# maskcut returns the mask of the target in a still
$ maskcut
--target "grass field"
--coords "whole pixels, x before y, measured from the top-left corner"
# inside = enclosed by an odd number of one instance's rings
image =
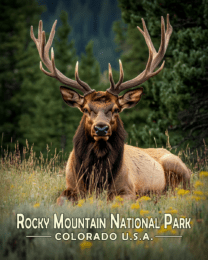
[[[190,191],[186,191],[179,187],[174,190],[170,190],[164,195],[159,198],[153,194],[148,197],[144,196],[135,201],[124,201],[119,195],[113,202],[107,202],[105,192],[98,199],[92,194],[85,200],[80,199],[76,205],[66,201],[62,207],[56,206],[56,199],[65,188],[65,166],[61,158],[62,154],[55,154],[52,159],[44,159],[43,156],[37,157],[27,145],[21,157],[17,146],[13,153],[5,152],[5,156],[1,159],[0,168],[0,259],[120,259],[198,259],[208,259],[208,253],[208,209],[207,205],[208,191],[207,187],[208,181],[208,169],[206,148],[193,154],[186,150],[179,153],[183,160],[192,171],[191,186]],[[88,226],[77,228],[69,227],[69,221],[76,218],[96,218],[106,220],[106,227],[97,228],[92,224]],[[191,218],[190,224],[192,228],[181,228],[170,225],[165,228],[165,214],[169,214],[178,220]],[[131,224],[137,218],[149,222],[153,219],[157,224],[159,228],[148,227],[128,226],[128,220]],[[110,223],[111,213],[115,218],[117,213],[126,221],[119,228],[115,226],[111,228]],[[43,221],[36,229],[36,225],[29,228],[30,221],[35,218],[44,218],[50,223],[46,226]],[[63,227],[54,227],[54,213],[58,219],[64,214],[64,219],[68,219]],[[23,214],[26,222],[17,229],[17,214]],[[49,237],[27,237],[25,236],[51,236]],[[175,236],[163,238],[154,236]],[[101,241],[101,233],[106,233],[103,238]],[[37,224],[36,219],[33,223]]]

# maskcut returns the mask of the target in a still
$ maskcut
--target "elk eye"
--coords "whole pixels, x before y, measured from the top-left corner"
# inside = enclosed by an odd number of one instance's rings
[[[115,109],[114,112],[115,113],[119,113],[119,109]]]
[[[88,110],[85,108],[83,109],[84,113],[88,113]]]

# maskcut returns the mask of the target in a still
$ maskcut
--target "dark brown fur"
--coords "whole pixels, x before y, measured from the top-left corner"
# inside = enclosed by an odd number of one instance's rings
[[[78,175],[78,178],[83,178],[84,183],[87,190],[89,189],[89,183],[94,177],[94,188],[103,189],[108,189],[119,170],[121,166],[122,162],[124,146],[124,141],[127,135],[122,122],[118,116],[117,123],[117,131],[114,131],[107,142],[103,140],[96,142],[94,140],[88,133],[85,126],[85,119],[84,115],[77,130],[73,140],[74,146],[76,171]],[[93,173],[95,175],[92,177]]]

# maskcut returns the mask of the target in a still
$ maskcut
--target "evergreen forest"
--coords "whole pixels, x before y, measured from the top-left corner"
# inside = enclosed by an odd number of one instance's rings
[[[161,15],[165,20],[168,13],[173,30],[165,57],[165,67],[160,73],[143,84],[144,92],[142,99],[136,107],[122,112],[121,117],[128,135],[127,143],[141,147],[171,147],[177,149],[188,146],[192,149],[203,147],[208,143],[208,49],[207,41],[208,37],[208,2],[204,0],[181,1],[177,0],[144,1],[134,0],[103,1],[92,8],[100,11],[95,14],[90,8],[97,1],[71,1],[68,7],[60,1],[55,13],[48,19],[44,18],[45,6],[41,5],[41,1],[32,0],[12,1],[2,0],[0,4],[1,11],[0,30],[0,118],[1,156],[18,145],[22,149],[26,144],[32,146],[37,155],[62,151],[68,155],[73,146],[73,137],[83,114],[77,109],[68,107],[63,101],[59,89],[60,83],[55,79],[46,76],[39,68],[40,59],[35,45],[30,36],[30,26],[33,25],[36,38],[38,33],[38,23],[42,16],[44,29],[47,39],[54,20],[58,19],[53,45],[55,55],[56,67],[69,78],[74,79],[75,64],[79,60],[79,75],[81,79],[89,84],[91,88],[104,91],[109,87],[108,72],[108,63],[112,64],[115,83],[119,79],[118,59],[122,60],[124,72],[124,81],[132,79],[144,70],[148,59],[148,50],[144,38],[136,26],[142,27],[141,18],[144,18],[156,51],[160,46]],[[114,13],[115,9],[114,21],[110,21],[106,18]],[[76,11],[72,12],[70,8],[72,4],[76,6]]]

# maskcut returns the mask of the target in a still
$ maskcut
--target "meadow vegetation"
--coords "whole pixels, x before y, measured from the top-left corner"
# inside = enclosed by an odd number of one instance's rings
[[[208,181],[208,166],[206,145],[203,150],[190,153],[189,148],[178,154],[192,171],[191,190],[183,190],[180,186],[173,190],[169,189],[165,195],[159,196],[153,195],[140,197],[135,201],[124,201],[119,195],[112,201],[108,203],[105,192],[98,197],[93,194],[89,194],[86,199],[80,198],[77,203],[67,202],[61,207],[56,205],[56,200],[60,193],[65,187],[65,163],[62,152],[50,157],[37,156],[33,151],[33,147],[27,145],[21,154],[17,144],[14,152],[5,151],[0,163],[0,210],[0,259],[7,259],[207,259],[208,219],[207,199],[208,195],[207,185]],[[81,229],[63,228],[53,229],[53,214],[62,215],[69,218],[81,217],[86,218],[99,217],[107,219],[107,228],[103,229],[87,228]],[[115,215],[119,213],[121,218],[157,218],[160,229],[132,228],[111,229],[108,220],[111,213]],[[105,241],[93,240],[64,240],[56,241],[55,236],[56,232],[73,234],[77,239],[78,233],[89,233],[93,236],[97,233],[117,233],[117,239],[113,241],[109,239]],[[44,217],[51,219],[48,228],[42,228],[17,229],[17,216],[20,213],[24,214],[25,218]],[[170,213],[173,217],[182,218],[191,218],[191,229],[172,228],[172,226],[164,227],[164,213]],[[157,235],[168,235],[183,236],[176,238],[156,238]],[[50,236],[50,238],[29,238],[25,236]],[[129,241],[122,240],[122,233],[129,236]],[[143,240],[145,233],[154,240]],[[133,240],[135,232],[141,239]]]

